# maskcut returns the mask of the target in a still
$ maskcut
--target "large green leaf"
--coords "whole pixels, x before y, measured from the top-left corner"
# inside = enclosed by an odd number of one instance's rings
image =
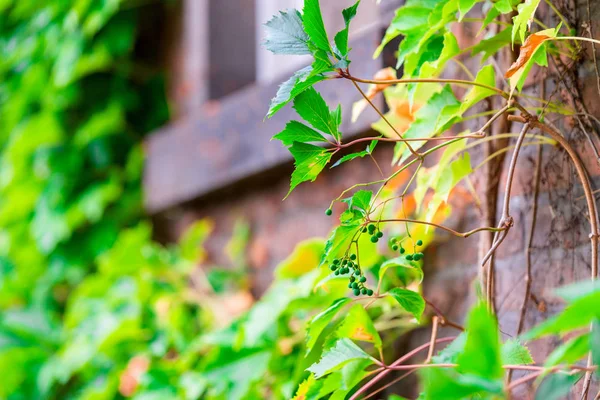
[[[341,308],[351,300],[346,297],[335,300],[326,310],[325,310],[315,316],[307,325],[307,337],[306,352],[309,353],[317,341],[319,336]]]
[[[555,348],[547,358],[545,364],[546,367],[552,367],[561,364],[565,364],[572,365],[586,356],[591,349],[591,344],[590,340],[591,336],[589,333],[572,338],[565,343]]]
[[[295,160],[295,169],[291,177],[290,189],[286,197],[287,197],[298,184],[308,181],[314,181],[330,160],[332,156],[331,152],[320,147],[305,143],[293,142],[292,146],[289,149]]]
[[[303,28],[302,16],[299,11],[292,9],[286,12],[282,11],[265,24],[266,32],[266,37],[264,43],[265,47],[270,51],[276,54],[290,54],[297,55],[312,54],[307,43],[309,38]]]
[[[499,334],[496,320],[490,312],[484,302],[480,302],[470,311],[467,322],[467,337],[464,350],[457,358],[458,368],[459,372],[475,374],[484,378],[493,379],[502,377],[503,373],[501,358]]]
[[[341,109],[339,108],[333,111],[330,111],[325,101],[320,94],[314,88],[310,88],[297,95],[294,101],[294,108],[298,114],[315,128],[331,135],[339,141],[341,137],[338,128],[341,122]]]
[[[576,300],[565,308],[566,309],[558,315],[543,322],[524,335],[525,338],[533,339],[549,335],[566,333],[566,332],[589,325],[595,319],[600,319],[600,292],[594,292]]]
[[[503,395],[503,382],[498,379],[494,380],[482,377],[475,374],[459,374],[454,369],[440,368],[427,368],[420,371],[421,382],[423,387],[423,392],[418,399],[431,400],[450,400],[480,398],[487,398],[491,394],[498,396]]]
[[[336,227],[329,238],[326,243],[324,255],[321,261],[321,265],[332,260],[346,251],[352,240],[361,228],[359,224],[354,223],[350,225],[343,225]]]
[[[410,290],[401,288],[393,288],[387,293],[392,297],[402,306],[405,310],[413,315],[417,321],[421,321],[420,320],[425,308],[425,302],[423,298],[420,294]]]
[[[345,337],[335,342],[335,344],[332,348],[325,352],[319,362],[312,364],[307,370],[313,373],[317,379],[323,376],[340,369],[350,361],[361,359],[374,361],[375,360],[353,342]]]
[[[287,123],[285,129],[272,137],[281,141],[285,146],[289,146],[293,144],[293,142],[300,142],[304,143],[309,142],[328,142],[323,135],[300,122],[292,120]]]
[[[331,52],[331,48],[329,42],[325,29],[320,7],[319,0],[304,0],[303,17],[304,29],[316,47],[329,53]]]
[[[343,338],[348,338],[357,341],[361,341],[373,343],[377,349],[382,349],[382,340],[374,326],[371,318],[361,304],[354,304],[344,318],[343,322],[336,331],[336,336]]]

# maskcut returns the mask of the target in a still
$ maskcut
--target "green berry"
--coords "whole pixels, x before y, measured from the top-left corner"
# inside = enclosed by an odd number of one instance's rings
[[[332,210],[333,209],[329,208],[325,211],[325,213],[327,216],[331,216],[332,214]]]
[[[397,247],[399,246],[395,244],[392,246],[392,250],[395,251],[397,251],[399,247]]]
[[[423,241],[419,239],[416,243],[417,246],[421,246],[423,245]]]
[[[342,261],[342,265],[347,265],[348,261],[349,260],[345,259]]]
[[[380,239],[376,236],[371,236],[370,241],[373,243],[377,243],[379,240]]]
[[[337,269],[337,266],[335,265],[331,265],[330,268],[333,272],[334,271]]]
[[[365,288],[362,288],[361,292],[364,296],[365,295],[368,293],[368,290]]]
[[[367,278],[364,276],[363,276],[359,279],[362,283],[366,282]]]
[[[375,231],[375,225],[373,224],[369,224],[368,227],[368,231],[372,233],[373,232]]]
[[[418,253],[413,256],[414,261],[419,261],[421,258],[420,254]]]
[[[337,264],[336,265],[340,263],[340,260],[336,258],[336,259],[333,260],[333,264]]]
[[[356,254],[351,254],[350,259],[352,260],[356,260],[357,257]]]
[[[335,276],[340,275],[340,270],[337,270],[334,272],[334,275],[337,275]]]
[[[366,233],[367,231],[367,229],[368,228],[364,227],[363,226],[362,233]]]
[[[354,271],[354,275],[359,276],[360,275],[360,271],[361,270],[357,269]]]
[[[352,283],[349,283],[348,288],[352,289],[353,288]]]
[[[359,286],[357,282],[353,282],[352,284],[352,288],[356,289],[356,288],[360,287]]]
[[[406,250],[402,247],[400,249],[400,254],[404,254]]]
[[[354,282],[355,281],[355,277],[354,276],[350,276],[349,280],[351,281],[349,282]]]
[[[361,292],[359,289],[354,289],[353,293],[354,293],[355,296],[359,296]]]
[[[398,239],[395,237],[394,236],[391,240],[392,243],[395,244],[396,244]]]
[[[413,255],[410,255],[410,254],[406,256],[406,259],[409,261],[413,261]]]
[[[377,236],[378,238],[382,238],[383,236],[383,232],[379,231],[377,234]]]
[[[373,291],[372,289],[368,289],[367,291],[367,295],[370,296],[372,296],[374,292]]]

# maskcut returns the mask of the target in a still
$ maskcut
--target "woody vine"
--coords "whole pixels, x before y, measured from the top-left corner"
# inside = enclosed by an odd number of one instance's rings
[[[591,182],[577,151],[549,118],[547,114],[582,115],[589,123],[594,117],[581,110],[574,110],[546,96],[544,79],[535,82],[544,86],[540,99],[523,90],[535,65],[545,68],[567,56],[577,61],[585,41],[599,46],[599,39],[578,37],[566,17],[549,1],[543,4],[560,23],[551,29],[535,17],[541,0],[503,0],[491,3],[474,0],[409,1],[398,9],[375,56],[396,37],[402,36],[397,56],[403,75],[400,79],[394,69],[381,70],[373,79],[353,75],[348,35],[351,21],[359,11],[360,0],[342,12],[345,26],[331,41],[326,32],[318,0],[305,0],[303,10],[284,10],[267,22],[266,48],[276,54],[313,55],[313,62],[281,85],[267,112],[269,118],[290,102],[304,122],[291,121],[275,137],[287,147],[296,161],[288,196],[301,182],[314,181],[327,166],[334,167],[373,154],[379,142],[395,142],[393,174],[371,182],[358,183],[343,191],[325,211],[328,216],[342,203],[340,223],[327,242],[321,263],[329,269],[315,287],[329,281],[344,281],[354,299],[339,298],[311,320],[308,335],[314,347],[316,337],[323,335],[320,359],[307,368],[309,375],[297,390],[296,398],[371,398],[412,373],[419,372],[422,399],[511,398],[522,385],[533,382],[538,395],[566,393],[580,380],[580,399],[587,399],[600,361],[599,347],[600,287],[594,283],[598,273],[598,213]],[[522,330],[531,279],[530,265],[525,266],[527,286],[519,323],[518,338],[501,343],[495,312],[494,255],[515,223],[510,209],[511,192],[521,149],[526,146],[558,145],[567,153],[575,169],[585,197],[589,227],[591,274],[589,282],[576,283],[557,292],[570,305],[562,312],[523,334]],[[439,229],[464,238],[480,233],[492,236],[481,257],[477,290],[480,300],[469,313],[465,327],[449,320],[420,291],[425,248]],[[444,225],[442,213],[453,188],[480,167],[496,162],[508,152],[510,156],[498,223],[462,233]],[[420,322],[426,307],[433,309],[430,342],[391,362],[386,362],[378,332],[369,320],[369,310],[386,306],[389,298]],[[342,80],[351,82],[363,99],[352,110],[354,120],[369,106],[382,118],[373,126],[381,135],[347,140],[340,131],[342,107],[331,109],[313,85],[323,81],[333,85]],[[362,335],[343,335],[337,330],[326,330],[340,309],[347,304],[365,304],[360,314]],[[574,338],[554,350],[543,363],[534,363],[525,344],[545,336],[573,334]],[[488,34],[480,43],[462,50],[450,27],[454,24],[476,22]],[[361,261],[361,251],[384,240],[395,258],[373,269]],[[398,121],[398,115],[382,112],[373,101],[382,91],[390,108],[402,101],[409,108],[408,121]],[[504,143],[473,168],[467,149],[496,142]],[[519,49],[517,57],[504,72],[493,56],[515,45]],[[452,128],[466,120],[485,117],[479,129],[451,135]],[[469,79],[449,79],[441,77],[451,62],[455,62]],[[459,56],[469,53],[485,65],[473,75]],[[389,268],[403,275],[402,285],[394,287],[382,282]],[[453,326],[460,334],[455,337],[438,337],[439,326]],[[485,19],[467,18],[472,9],[481,4],[487,12]],[[498,105],[485,112],[467,115],[480,102]],[[330,389],[332,376],[353,376],[340,387]],[[340,151],[362,143],[367,145],[365,150],[339,156]],[[421,364],[405,364],[420,352],[427,356]],[[437,156],[435,168],[424,168],[424,159]],[[391,373],[400,373],[392,382],[382,386],[380,382]],[[408,171],[409,177],[402,185],[391,184]],[[460,100],[454,94],[457,86],[468,90]],[[411,189],[415,207],[406,207],[407,195]],[[512,379],[512,371],[526,371],[519,379]],[[355,341],[370,343],[377,355]],[[436,355],[438,344],[452,342]],[[598,154],[593,141],[588,133],[591,149]],[[498,125],[507,131],[490,133]],[[539,157],[535,191],[539,186]]]

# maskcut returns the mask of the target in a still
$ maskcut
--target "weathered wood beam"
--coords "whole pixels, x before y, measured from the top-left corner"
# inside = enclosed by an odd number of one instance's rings
[[[271,137],[283,128],[286,122],[297,117],[290,105],[269,120],[263,120],[270,100],[276,93],[277,83],[264,86],[252,85],[217,102],[210,102],[189,117],[180,120],[150,135],[146,142],[147,159],[144,174],[145,206],[149,212],[156,213],[185,202],[200,198],[263,171],[289,162],[292,156],[279,142],[270,141]],[[366,111],[356,123],[350,124],[352,103],[360,99],[360,95],[349,81],[335,80],[320,83],[317,88],[323,95],[331,107],[341,103],[344,111],[342,131],[346,137],[355,136],[367,130],[378,116],[370,110]],[[371,77],[381,66],[381,60],[372,60],[372,55],[382,36],[377,28],[362,33],[351,42],[353,53],[352,73],[356,76]]]

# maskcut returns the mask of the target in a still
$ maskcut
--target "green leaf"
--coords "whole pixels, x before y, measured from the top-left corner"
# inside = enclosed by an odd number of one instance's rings
[[[353,238],[362,227],[358,224],[353,224],[349,225],[343,225],[336,227],[329,238],[326,243],[325,250],[321,262],[321,266],[326,262],[330,262],[332,259],[337,257],[347,250]]]
[[[574,384],[579,380],[581,374],[572,374],[574,375],[556,373],[548,376],[541,383],[535,395],[535,400],[560,400],[565,398],[569,393]]]
[[[569,303],[571,303],[581,298],[596,292],[600,292],[600,281],[596,280],[587,280],[583,281],[577,282],[555,289],[555,294],[559,296]]]
[[[450,400],[480,398],[490,398],[485,394],[493,394],[499,396],[503,396],[503,382],[499,379],[494,380],[471,374],[459,374],[454,369],[444,368],[426,368],[419,372],[424,393],[418,399],[433,400]]]
[[[592,329],[590,335],[590,345],[593,365],[600,366],[600,318],[594,320],[592,324]],[[600,372],[596,371],[596,377]]]
[[[503,372],[500,351],[500,345],[499,334],[496,320],[490,312],[484,302],[479,302],[470,312],[468,317],[466,329],[467,337],[464,351],[457,357],[458,371],[462,373],[472,373],[485,378],[502,378]]]
[[[415,317],[417,321],[421,321],[420,320],[425,308],[425,302],[420,294],[410,290],[401,288],[393,288],[387,293],[395,299],[406,311],[410,313]]]
[[[515,365],[525,364],[524,365],[535,363],[530,353],[529,349],[516,339],[509,339],[502,345],[501,352],[501,356],[502,364]]]
[[[371,199],[373,194],[372,191],[364,190],[360,190],[355,192],[352,197],[343,200],[343,202],[347,203],[349,209],[356,209],[360,210],[364,212],[368,212],[370,208]]]
[[[460,13],[459,21],[461,21],[463,17],[467,14],[478,1],[479,0],[458,0],[458,5]]]
[[[315,398],[308,397],[304,400],[315,400],[323,398],[328,395],[333,394],[327,399],[332,400],[347,400],[347,394],[369,374],[365,369],[372,364],[372,360],[358,359],[347,362],[340,370],[328,375],[324,380],[320,380],[323,384],[319,392],[313,397]]]
[[[281,141],[285,146],[289,146],[293,144],[293,142],[300,142],[304,143],[309,142],[327,142],[326,138],[318,132],[298,121],[292,120],[287,123],[285,129],[273,137],[273,138]]]
[[[461,115],[474,105],[480,101],[497,93],[490,89],[478,86],[473,86],[471,89],[463,99],[460,109]],[[476,74],[475,82],[486,85],[491,87],[495,87],[495,75],[494,68],[490,65],[486,65]]]
[[[382,348],[382,341],[377,330],[375,328],[371,318],[361,304],[356,304],[351,307],[344,319],[342,324],[336,331],[336,335],[341,338],[347,338],[358,341],[373,343],[375,347],[381,350]]]
[[[433,94],[426,104],[415,113],[415,119],[407,130],[403,134],[403,138],[427,138],[432,137],[444,130],[452,121],[456,119],[456,110],[460,105],[448,84],[441,92]],[[403,143],[401,143],[396,146],[394,157],[394,162],[402,163],[411,154]],[[420,149],[426,142],[411,142],[411,145],[414,150]],[[384,122],[379,121],[373,125],[374,129],[381,132],[381,127]]]
[[[332,135],[338,142],[341,138],[338,128],[341,122],[341,108],[338,107],[335,111],[330,111],[325,101],[320,94],[313,88],[309,88],[295,97],[293,107],[300,116],[315,128]]]
[[[320,335],[326,327],[332,320],[341,308],[351,300],[346,297],[335,300],[326,310],[325,310],[315,316],[307,325],[307,335],[306,354],[310,352],[317,341]]]
[[[546,360],[545,367],[552,367],[561,364],[571,365],[584,358],[591,349],[590,334],[588,333],[572,338],[565,343],[555,348]]]
[[[293,9],[286,11],[280,11],[279,15],[276,15],[264,25],[266,29],[266,37],[263,43],[267,49],[275,54],[286,54],[297,55],[312,54],[307,43],[309,38],[303,28],[302,16],[298,10]]]
[[[453,364],[457,362],[458,357],[464,350],[467,338],[467,334],[465,332],[461,332],[454,340],[436,355],[432,359],[433,362],[437,364],[444,364],[449,363]]]
[[[513,6],[512,8],[511,0],[499,0],[493,3],[495,9],[499,11],[500,13],[505,14],[509,13],[513,11]]]
[[[511,43],[512,28],[507,28],[487,39],[481,41],[473,47],[471,54],[473,56],[479,53],[483,53],[481,60],[482,63],[501,49],[507,45]]]
[[[352,160],[358,158],[362,158],[368,155],[372,154],[372,150],[378,142],[377,140],[372,140],[371,145],[367,146],[367,149],[362,151],[349,154],[346,155],[337,160],[332,166],[331,168],[337,167],[338,166],[344,163]]]
[[[304,0],[303,17],[303,21],[304,29],[316,47],[328,53],[331,53],[331,49],[324,25],[320,7],[319,0]]]
[[[285,82],[280,85],[276,95],[271,101],[267,115],[268,119],[271,117],[288,103],[301,93],[315,84],[326,79],[326,77],[321,74],[332,69],[324,64],[320,64],[320,68],[316,69],[312,66],[308,66],[296,72]]]
[[[406,257],[403,256],[387,260],[379,267],[379,280],[381,281],[388,269],[393,268],[395,269],[396,274],[406,286],[416,281],[416,282],[421,283],[424,277],[422,269],[419,266],[418,262],[410,261],[406,260]]]
[[[278,264],[274,272],[275,276],[279,279],[298,278],[318,268],[324,249],[324,240],[321,238],[312,238],[297,243],[292,253],[284,260]]]
[[[525,34],[529,29],[534,17],[535,12],[539,4],[540,0],[525,0],[522,4],[517,5],[517,15],[513,17],[513,25],[511,37],[512,43],[515,43],[515,38],[519,38],[522,44],[525,40]]]
[[[337,343],[329,350],[325,352],[319,362],[312,364],[307,370],[313,373],[317,379],[332,372],[339,370],[349,361],[361,359],[370,360],[375,360],[353,342],[345,337],[335,342]]]
[[[356,15],[360,0],[358,0],[354,5],[350,7],[343,10],[342,13],[344,20],[345,24],[345,28],[343,29],[334,36],[334,41],[339,52],[342,57],[346,57],[349,51],[348,44],[349,26],[351,21]]]
[[[314,181],[330,160],[333,154],[326,149],[306,143],[294,142],[289,149],[295,160],[295,169],[291,177],[290,189],[286,197],[287,197],[298,184],[308,181]]]
[[[543,322],[524,335],[525,339],[534,339],[549,335],[566,333],[572,330],[586,326],[591,323],[594,319],[600,319],[600,292],[592,292],[592,293],[578,299],[571,304],[567,306],[565,310],[558,315]]]

